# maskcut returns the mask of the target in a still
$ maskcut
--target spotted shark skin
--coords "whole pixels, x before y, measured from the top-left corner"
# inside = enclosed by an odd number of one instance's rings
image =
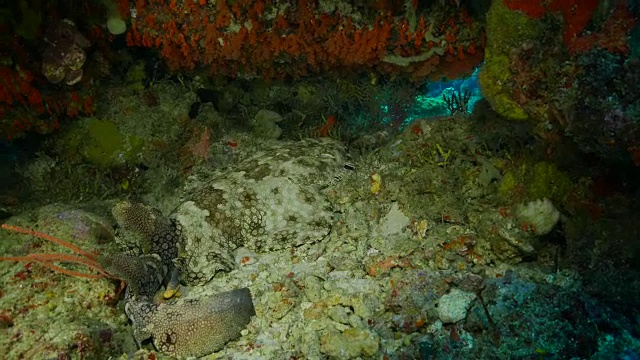
[[[335,183],[335,175],[345,167],[343,148],[336,142],[326,138],[286,143],[280,142],[262,147],[224,171],[213,171],[204,178],[194,180],[187,184],[182,203],[168,216],[145,204],[126,201],[117,204],[111,211],[118,225],[116,241],[122,250],[121,254],[105,256],[101,261],[106,271],[126,281],[128,285],[125,294],[125,310],[132,323],[135,340],[139,343],[152,337],[157,350],[179,357],[203,356],[219,350],[229,341],[237,338],[255,313],[249,289],[243,288],[220,293],[204,299],[181,299],[158,303],[153,298],[164,285],[168,291],[177,288],[178,280],[190,285],[203,285],[221,271],[230,271],[234,266],[234,251],[241,246],[259,252],[280,250],[322,240],[329,234],[333,221],[333,213],[323,191]]]

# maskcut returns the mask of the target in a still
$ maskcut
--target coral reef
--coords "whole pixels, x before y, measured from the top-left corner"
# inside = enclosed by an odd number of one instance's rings
[[[537,134],[551,144],[559,142],[559,137],[566,137],[575,143],[581,151],[616,161],[637,162],[638,118],[634,111],[638,90],[629,79],[636,76],[637,60],[630,55],[628,37],[636,26],[636,17],[626,5],[600,4],[596,1],[575,2],[571,1],[523,2],[505,0],[493,2],[487,18],[487,35],[486,64],[480,75],[480,83],[485,96],[496,112],[505,117],[513,119],[528,119],[535,124]],[[632,84],[623,88],[618,85]]]
[[[558,203],[565,204],[568,197],[571,193],[573,186],[571,179],[567,174],[559,169],[555,164],[547,162],[538,162],[534,164],[522,164],[520,168],[516,169],[510,169],[504,172],[499,184],[498,195],[505,203],[512,204],[516,202],[528,201],[532,201],[544,198],[548,198]]]
[[[61,119],[78,117],[79,115],[90,114],[94,112],[94,101],[90,92],[79,93],[76,89],[66,93],[57,94],[53,93],[43,93],[40,89],[39,82],[36,77],[35,72],[18,67],[0,66],[0,82],[2,86],[0,92],[0,113],[3,119],[0,123],[0,130],[7,141],[24,136],[27,132],[48,133],[59,128]]]
[[[101,4],[74,1],[65,3],[37,1],[31,2],[20,1],[5,5],[1,8],[3,50],[0,56],[0,112],[2,119],[0,123],[0,131],[3,141],[21,138],[30,133],[48,134],[58,129],[66,120],[93,113],[95,109],[94,95],[96,89],[91,82],[94,70],[92,58],[96,55],[98,48],[105,49],[106,39],[99,35],[100,31],[90,25],[93,21],[93,16],[101,11]],[[60,82],[66,86],[59,86]]]
[[[348,5],[338,11],[323,4],[304,0],[293,3],[246,1],[206,3],[186,2],[138,1],[129,19],[132,24],[126,38],[129,45],[159,48],[162,56],[172,69],[191,69],[201,64],[208,66],[214,74],[241,75],[247,77],[263,77],[301,76],[320,71],[344,71],[350,69],[360,71],[366,68],[375,68],[384,73],[404,73],[416,79],[423,79],[428,76],[445,76],[454,77],[471,70],[481,59],[481,29],[464,8],[440,7],[438,16],[430,9],[418,9],[417,3],[409,3],[402,18],[395,20],[391,17],[398,11],[381,4],[381,9]]]
[[[154,324],[132,328],[121,317],[113,327],[110,347],[90,336],[94,328],[81,327],[71,334],[83,338],[85,356],[151,356],[163,359],[173,355],[216,353],[212,356],[239,358],[258,357],[270,358],[338,356],[348,358],[386,356],[392,359],[424,357],[507,358],[514,352],[537,357],[540,352],[564,355],[579,353],[602,354],[623,349],[637,353],[638,345],[625,318],[581,290],[581,266],[603,262],[604,244],[595,245],[596,252],[575,248],[584,241],[582,217],[563,218],[561,226],[569,229],[567,253],[554,260],[555,243],[539,233],[519,226],[516,211],[504,210],[498,196],[501,173],[522,168],[520,160],[502,158],[497,152],[484,150],[475,122],[461,115],[441,121],[421,120],[416,123],[420,132],[408,127],[383,146],[355,159],[355,171],[338,172],[338,181],[331,170],[339,164],[325,154],[337,144],[328,138],[304,141],[317,146],[317,153],[285,140],[266,140],[248,135],[232,134],[237,146],[227,168],[213,171],[205,162],[195,166],[185,200],[172,217],[202,236],[192,238],[177,254],[205,254],[205,249],[227,247],[223,269],[199,266],[208,262],[197,257],[185,262],[208,274],[197,286],[180,286],[181,299],[163,300],[166,305],[148,307],[158,318],[145,318],[144,307],[129,306],[127,312],[137,324]],[[254,207],[232,210],[207,205],[206,211],[193,211],[196,203],[219,201],[201,188],[219,188],[218,192],[243,191],[243,201],[264,211],[286,191],[254,198],[247,189],[268,184],[279,164],[311,200],[316,183],[329,185],[321,189],[333,223],[315,238],[296,247],[280,246],[272,242],[257,246],[263,227],[254,222]],[[169,220],[148,206],[119,205],[115,213],[117,220],[126,215],[116,242],[102,239],[105,254],[118,252],[118,245],[139,252],[161,251],[165,240],[175,241],[174,235],[156,237],[156,243],[143,234],[173,234]],[[30,326],[37,335],[50,331],[35,327],[29,319],[43,317],[41,306],[22,312],[8,305],[5,300],[30,304],[38,290],[31,286],[35,276],[58,280],[48,303],[58,303],[59,292],[65,289],[60,276],[31,267],[22,281],[24,265],[0,263],[13,294],[0,296],[0,310],[5,310],[13,324],[7,327],[7,340]],[[31,224],[92,250],[101,237],[74,237],[88,232],[84,218],[57,209],[43,208],[35,215],[26,214],[10,220],[17,225]],[[211,326],[202,316],[213,317],[232,324],[245,324],[251,312],[237,310],[230,321],[214,294],[245,287],[250,289],[256,314],[247,325],[232,329],[233,336],[215,331],[207,338],[191,326]],[[553,194],[553,180],[563,172],[545,163],[530,166],[541,180],[532,181]],[[26,334],[4,345],[11,357],[21,356],[34,337]],[[54,347],[43,341],[55,353],[76,355],[79,339],[65,337]],[[64,284],[78,284],[78,297],[109,285],[105,278],[83,286],[79,279],[65,279]],[[123,310],[102,304],[90,309],[75,307],[74,319],[87,322],[102,307],[121,314]],[[131,338],[135,329],[139,340],[151,335],[162,354],[144,345],[138,351]],[[627,280],[615,294],[627,297],[639,284]],[[205,230],[227,230],[224,244],[207,236]],[[205,219],[222,219],[232,213],[243,222],[220,221],[214,229]],[[18,255],[31,252],[31,248],[19,250],[17,241],[2,253]],[[382,186],[372,194],[370,174],[379,174]],[[179,328],[175,349],[165,341],[168,333]],[[523,346],[520,339],[533,327],[538,335]],[[604,223],[590,221],[586,227],[597,233]],[[585,325],[594,321],[602,325],[599,332],[591,331]],[[574,339],[577,334],[590,346],[577,348]],[[596,295],[610,287],[598,288],[603,283],[591,283]],[[142,265],[133,267],[135,276],[147,273]],[[163,201],[157,201],[167,213],[174,207]],[[123,265],[111,271],[127,278]],[[540,267],[521,262],[537,257]],[[92,203],[97,212],[112,205]],[[566,266],[557,271],[546,271],[562,263]],[[147,270],[165,269],[157,262]],[[63,320],[64,329],[78,323]],[[136,287],[136,277],[128,276],[130,284]],[[307,232],[314,229],[312,224],[299,229]],[[296,227],[272,225],[274,230]],[[135,257],[152,264],[152,258]],[[290,182],[276,176],[278,184]],[[272,154],[261,164],[261,155]]]
[[[0,283],[0,352],[2,358],[112,359],[170,359],[188,357],[243,359],[383,359],[638,358],[639,261],[640,136],[638,3],[588,0],[483,1],[193,0],[18,1],[0,8],[0,37],[7,46],[0,53],[0,204]]]
[[[512,76],[509,67],[510,63],[509,56],[514,49],[537,37],[540,31],[539,26],[534,20],[527,19],[526,15],[510,11],[501,1],[494,1],[487,15],[487,45],[485,51],[485,63],[479,75],[479,82],[484,96],[489,102],[497,113],[508,118],[521,120],[527,118],[527,114],[512,97],[509,81]]]
[[[41,22],[33,22],[34,29],[8,42],[11,53],[3,57],[1,79],[6,89],[0,96],[1,111],[9,115],[0,125],[7,139],[14,139],[32,131],[48,133],[57,129],[60,122],[95,111],[93,94],[101,87],[97,80],[107,82],[127,71],[131,55],[145,53],[147,58],[144,67],[148,73],[142,87],[157,81],[163,74],[184,77],[208,76],[253,79],[302,78],[311,74],[386,76],[405,78],[417,83],[428,79],[455,78],[472,72],[483,59],[483,14],[463,3],[456,6],[442,3],[422,4],[411,2],[404,4],[351,4],[302,1],[291,4],[284,2],[241,1],[237,2],[149,1],[122,2],[106,1],[88,3],[75,0],[68,2],[57,1],[36,6],[33,11],[21,5],[12,6],[3,15],[18,19],[44,13],[52,15]],[[124,53],[119,47],[123,36],[131,48]],[[16,33],[21,33],[22,21],[9,24]],[[44,83],[45,78],[48,82],[70,84],[67,88]],[[36,48],[45,49],[37,55],[29,50]]]

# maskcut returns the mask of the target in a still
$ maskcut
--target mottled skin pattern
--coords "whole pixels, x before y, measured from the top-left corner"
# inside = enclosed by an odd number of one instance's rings
[[[117,229],[116,240],[122,251],[127,254],[134,256],[139,256],[143,254],[157,254],[167,266],[172,266],[172,259],[177,257],[177,247],[176,245],[178,237],[176,230],[175,224],[161,213],[160,211],[143,204],[128,202],[123,202],[115,205],[111,212],[118,223],[119,227]]]
[[[156,255],[146,255],[139,257],[123,254],[106,256],[101,261],[105,270],[110,273],[116,275],[127,283],[127,288],[125,294],[125,311],[133,325],[134,338],[138,344],[154,335],[148,328],[152,317],[156,311],[158,306],[153,302],[154,295],[161,286],[163,280],[167,273],[167,267],[162,265],[162,260]]]
[[[220,349],[229,341],[237,338],[255,314],[250,292],[248,288],[243,288],[227,292],[219,293],[205,299],[195,299],[180,301],[174,305],[161,304],[154,313],[150,321],[155,344],[159,351],[164,352],[177,356],[204,356]]]
[[[214,171],[203,179],[194,180],[187,186],[184,200],[169,217],[165,217],[157,210],[143,204],[128,202],[118,203],[112,211],[118,225],[117,240],[124,254],[103,257],[101,261],[106,271],[128,282],[125,298],[125,310],[133,325],[134,337],[138,343],[152,337],[155,345],[159,350],[175,356],[203,356],[221,349],[225,343],[238,337],[255,313],[249,290],[244,288],[218,294],[205,299],[180,300],[159,304],[154,301],[154,296],[163,284],[169,288],[177,285],[178,268],[182,282],[189,284],[204,284],[218,272],[230,270],[233,266],[233,251],[243,246],[255,251],[270,251],[284,249],[321,240],[329,233],[333,220],[331,208],[323,193],[344,164],[342,149],[335,141],[320,139],[266,146],[223,171]]]
[[[238,337],[255,313],[249,290],[245,288],[217,294],[205,299],[172,300],[171,302],[159,303],[154,300],[154,296],[163,284],[170,284],[177,273],[169,270],[174,268],[171,261],[177,255],[177,241],[180,236],[172,222],[162,216],[154,209],[139,203],[121,202],[115,206],[112,212],[119,224],[117,242],[123,247],[123,251],[137,254],[132,256],[126,253],[104,256],[100,260],[104,270],[127,282],[127,288],[125,294],[125,311],[132,323],[134,338],[138,344],[147,339],[152,338],[157,349],[172,355],[182,357],[203,356],[218,350],[227,342]],[[133,239],[137,239],[141,246],[137,246]],[[147,244],[150,239],[155,242]]]
[[[318,241],[327,236],[333,223],[332,209],[323,192],[332,182],[335,176],[343,167],[345,163],[342,147],[332,140],[317,139],[266,146],[228,169],[213,173],[205,179],[192,181],[187,187],[185,201],[170,215],[182,235],[179,240],[179,255],[175,262],[181,273],[181,280],[193,285],[206,283],[219,271],[227,271],[233,269],[233,251],[241,246],[259,252],[280,250]]]

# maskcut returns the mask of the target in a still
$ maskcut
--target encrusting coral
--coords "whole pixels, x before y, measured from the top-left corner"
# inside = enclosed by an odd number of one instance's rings
[[[481,29],[465,9],[442,5],[439,10],[440,16],[433,15],[433,9],[418,11],[418,2],[407,2],[406,15],[398,19],[391,16],[399,11],[391,4],[381,4],[362,11],[350,6],[342,11],[336,11],[314,1],[303,0],[291,3],[256,1],[178,2],[151,1],[135,1],[135,8],[121,7],[121,13],[131,21],[131,28],[126,34],[127,45],[157,48],[171,69],[193,69],[199,65],[206,65],[215,73],[239,74],[250,77],[277,78],[285,76],[297,77],[320,71],[337,71],[348,69],[376,68],[385,73],[407,73],[413,78],[423,78],[437,72],[439,76],[450,76],[470,71],[482,60]]]

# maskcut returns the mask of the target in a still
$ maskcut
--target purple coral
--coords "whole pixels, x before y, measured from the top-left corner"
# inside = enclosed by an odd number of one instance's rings
[[[64,80],[67,85],[72,85],[77,83],[82,79],[83,73],[82,68],[86,59],[86,54],[84,49],[90,46],[89,40],[80,33],[73,22],[65,18],[64,20],[57,22],[48,28],[45,34],[45,40],[48,44],[43,54],[42,72],[49,81],[56,84]]]

